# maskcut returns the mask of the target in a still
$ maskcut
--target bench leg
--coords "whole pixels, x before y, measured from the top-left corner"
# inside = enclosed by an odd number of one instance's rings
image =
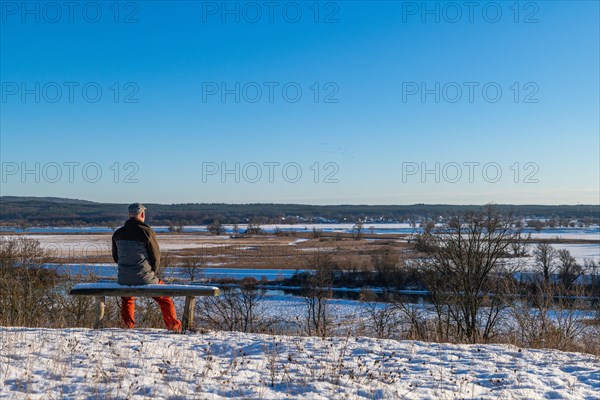
[[[185,302],[184,311],[182,319],[182,331],[190,330],[193,326],[195,302],[195,296],[187,296]]]
[[[94,329],[101,329],[103,326],[104,319],[105,305],[105,297],[103,296],[98,296],[94,299],[96,299],[96,310],[97,314],[95,323],[94,324]]]

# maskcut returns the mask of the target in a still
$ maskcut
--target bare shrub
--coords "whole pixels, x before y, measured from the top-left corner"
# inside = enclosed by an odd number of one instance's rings
[[[2,297],[0,304],[0,324],[5,325],[34,326],[38,325],[40,321],[46,321],[50,319],[47,313],[50,306],[47,301],[46,293],[53,288],[58,279],[58,274],[53,270],[48,269],[43,266],[48,260],[49,254],[43,249],[38,241],[21,237],[0,237],[0,290]]]
[[[551,281],[551,277],[554,273],[556,268],[556,260],[557,252],[550,244],[546,243],[538,243],[535,248],[533,252],[536,268],[542,275],[544,282],[548,283]]]
[[[554,348],[568,351],[581,350],[579,339],[585,336],[585,332],[588,326],[587,321],[581,314],[581,310],[586,308],[582,298],[584,292],[582,287],[578,287],[570,296],[566,295],[568,291],[563,284],[543,283],[538,283],[535,292],[530,294],[525,298],[520,298],[512,302],[511,313],[518,327],[514,338],[517,344],[528,347],[547,348]]]
[[[399,333],[401,337],[410,340],[433,341],[443,341],[438,332],[438,324],[435,319],[428,316],[428,312],[423,306],[405,301],[400,295],[393,298],[393,303],[400,315],[401,320]]]
[[[313,227],[312,232],[312,237],[316,239],[316,238],[320,238],[322,236],[323,230],[315,227]]]
[[[239,287],[226,287],[222,288],[220,296],[214,297],[204,297],[199,305],[200,321],[205,324],[208,328],[213,329],[247,332],[265,332],[271,323],[264,315],[265,313],[263,307],[260,302],[264,296],[264,291],[257,287],[258,284],[256,280],[246,278]]]
[[[396,336],[398,328],[401,322],[401,317],[397,308],[388,300],[392,300],[390,295],[385,295],[384,298],[385,302],[378,302],[376,296],[371,292],[364,292],[361,299],[363,302],[361,305],[362,313],[367,320],[369,326],[374,334],[376,338],[390,338]]]
[[[379,286],[401,288],[409,286],[422,286],[418,269],[413,266],[408,266],[404,258],[400,257],[399,253],[392,247],[387,246],[382,252],[376,253],[371,256],[371,260],[375,274],[372,284]]]
[[[68,294],[70,289],[78,283],[82,283],[82,277],[75,276],[65,273],[60,276],[52,287],[48,287],[44,292],[44,296],[48,305],[47,314],[50,320],[45,323],[41,321],[36,322],[38,326],[68,327],[77,326],[92,326],[95,319],[95,300],[93,296],[72,296]],[[85,281],[95,281],[95,277],[91,276]]]
[[[562,283],[567,289],[571,287],[575,282],[583,273],[583,269],[581,265],[577,264],[576,259],[573,257],[568,249],[559,249],[557,253],[558,255],[559,265],[558,270],[559,278]]]
[[[306,322],[305,330],[308,335],[325,337],[331,333],[333,321],[330,315],[329,298],[333,295],[331,289],[334,278],[334,273],[336,266],[330,253],[320,252],[316,252],[308,262],[307,267],[315,272],[310,272],[299,275],[304,299],[307,307]]]

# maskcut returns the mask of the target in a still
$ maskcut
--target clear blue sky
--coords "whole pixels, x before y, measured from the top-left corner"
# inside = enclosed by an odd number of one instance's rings
[[[600,202],[599,1],[549,1],[527,2],[481,2],[472,10],[462,2],[385,2],[278,2],[227,2],[187,1],[80,2],[77,6],[40,2],[1,2],[0,77],[2,195],[58,196],[110,202],[292,202],[317,204],[504,203],[576,204]],[[103,95],[95,102],[98,88]]]

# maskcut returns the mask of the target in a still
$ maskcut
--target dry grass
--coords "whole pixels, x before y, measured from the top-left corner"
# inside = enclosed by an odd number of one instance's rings
[[[385,241],[379,234],[378,241],[354,240],[350,234],[343,234],[339,237],[323,233],[321,237],[315,238],[308,232],[298,232],[294,236],[262,235],[230,239],[220,238],[204,233],[167,233],[157,234],[164,256],[170,257],[175,263],[181,257],[197,257],[214,267],[243,268],[269,268],[293,269],[302,268],[312,253],[319,251],[335,251],[340,257],[351,258],[360,263],[368,260],[370,253],[386,248],[393,247],[399,250],[408,249],[410,245],[400,242],[406,239],[405,235],[394,235]],[[60,263],[112,263],[110,251],[110,234],[36,234],[36,239],[40,241],[42,248],[48,250],[49,261]],[[306,241],[294,243],[297,239],[306,239]]]

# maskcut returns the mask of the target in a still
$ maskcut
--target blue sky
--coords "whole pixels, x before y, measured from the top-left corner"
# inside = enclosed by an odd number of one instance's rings
[[[483,2],[471,10],[462,2],[214,2],[184,1],[80,2],[70,10],[63,2],[1,2],[0,37],[0,146],[2,195],[58,196],[110,202],[258,202],[326,204],[499,203],[575,204],[600,202],[599,3],[595,1]]]

